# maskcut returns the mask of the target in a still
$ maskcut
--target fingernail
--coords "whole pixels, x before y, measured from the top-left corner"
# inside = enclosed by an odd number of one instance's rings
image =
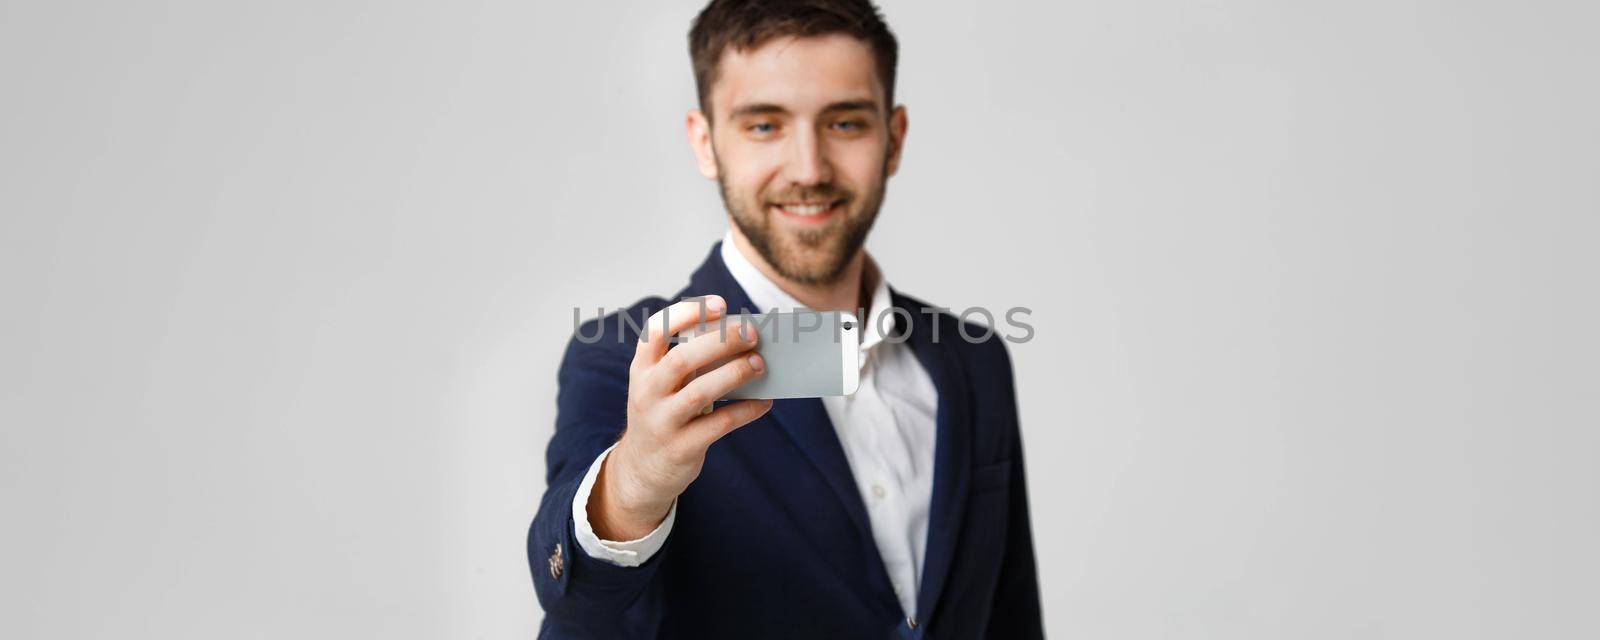
[[[764,363],[762,358],[758,354],[753,354],[748,357],[748,361],[754,371],[761,372],[764,368]]]
[[[719,312],[724,310],[725,306],[725,301],[719,296],[712,295],[706,298],[705,303],[709,312]]]
[[[754,338],[755,338],[753,330],[748,324],[741,324],[739,332],[741,339],[747,342],[754,342]]]

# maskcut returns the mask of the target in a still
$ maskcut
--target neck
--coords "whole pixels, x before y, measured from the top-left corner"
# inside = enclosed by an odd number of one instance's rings
[[[839,310],[854,313],[869,306],[875,281],[868,282],[877,275],[863,249],[858,249],[850,259],[840,277],[831,284],[811,284],[797,282],[783,276],[761,256],[738,227],[734,225],[732,232],[735,248],[765,276],[786,293],[808,308],[819,311],[832,311]]]

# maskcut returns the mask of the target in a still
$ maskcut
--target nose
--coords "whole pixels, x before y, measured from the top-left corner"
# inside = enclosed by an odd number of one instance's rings
[[[797,135],[791,136],[791,156],[787,171],[789,180],[796,185],[815,185],[830,182],[832,178],[832,168],[827,156],[827,150],[820,136],[812,128],[804,127]]]

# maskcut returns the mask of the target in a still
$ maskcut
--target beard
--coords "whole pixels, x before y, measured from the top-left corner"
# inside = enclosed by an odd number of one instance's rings
[[[886,190],[888,157],[877,182],[861,194],[833,183],[799,186],[752,195],[734,192],[722,176],[727,175],[718,158],[719,190],[729,213],[735,224],[762,258],[783,278],[806,285],[831,285],[837,283],[851,260],[862,247],[882,204]],[[783,228],[772,220],[779,214],[770,210],[777,202],[820,201],[840,202],[840,210],[822,224],[798,230]]]

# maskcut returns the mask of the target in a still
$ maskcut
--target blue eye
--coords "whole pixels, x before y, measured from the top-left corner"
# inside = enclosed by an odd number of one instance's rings
[[[771,123],[758,123],[750,126],[748,130],[758,133],[771,133],[775,128]]]

